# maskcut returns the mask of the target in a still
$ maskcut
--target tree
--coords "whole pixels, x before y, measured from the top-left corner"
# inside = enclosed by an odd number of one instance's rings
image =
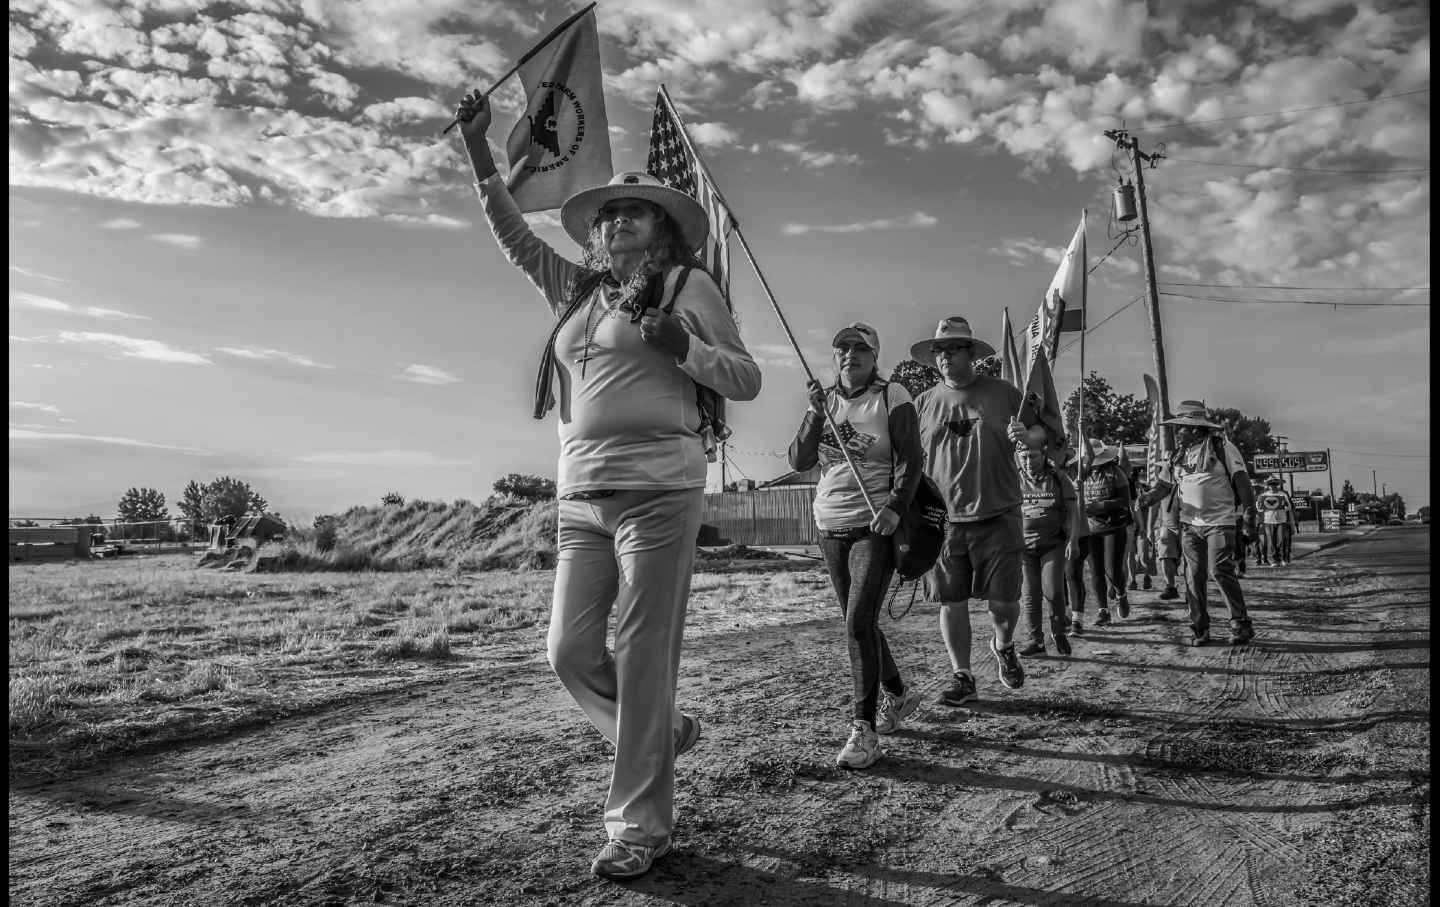
[[[907,359],[898,363],[891,372],[890,380],[903,386],[912,398],[918,397],[920,393],[940,382],[941,378],[940,373],[932,366],[922,364],[912,359]]]
[[[1117,394],[1108,380],[1092,371],[1063,404],[1063,413],[1066,433],[1069,438],[1076,438],[1081,391],[1084,395],[1083,427],[1086,438],[1098,438],[1114,444],[1144,444],[1152,419],[1151,408],[1147,399],[1138,399],[1132,394]]]
[[[1340,504],[1347,506],[1359,499],[1351,480],[1348,479],[1343,480],[1340,498]]]
[[[985,357],[974,362],[973,367],[973,371],[977,374],[993,377],[1000,377],[1002,373],[1002,364],[1001,359],[998,354],[993,356]]]
[[[249,514],[264,514],[269,504],[244,481],[227,476],[222,476],[202,485],[192,480],[183,491],[177,506],[184,518],[200,524],[212,524],[225,519],[237,520]]]
[[[556,495],[556,486],[554,480],[538,476],[512,473],[496,481],[492,487],[496,493],[526,500],[537,501],[554,499]]]
[[[1239,410],[1232,408],[1207,408],[1207,413],[1210,419],[1223,427],[1228,437],[1237,448],[1247,462],[1252,462],[1255,455],[1273,453],[1277,451],[1278,445],[1271,433],[1270,423],[1262,418],[1244,416]]]
[[[403,506],[405,502],[405,498],[397,492],[387,492],[381,500],[381,506]]]
[[[132,523],[161,521],[170,519],[164,495],[156,489],[131,487],[126,491],[117,504],[117,517],[120,522]]]

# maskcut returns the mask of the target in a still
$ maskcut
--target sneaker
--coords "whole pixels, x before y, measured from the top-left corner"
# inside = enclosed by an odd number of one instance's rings
[[[1070,636],[1082,637],[1084,634],[1082,619],[1078,615],[1071,620],[1070,627]]]
[[[904,720],[912,715],[919,707],[922,701],[922,695],[916,690],[908,686],[898,698],[888,693],[882,693],[877,710],[875,729],[877,734],[891,734],[900,728]]]
[[[1193,647],[1202,647],[1208,645],[1210,641],[1208,634],[1193,635],[1190,641],[1190,645]]]
[[[701,723],[698,717],[682,713],[682,724],[680,730],[675,733],[675,757],[680,756],[692,749],[701,737]]]
[[[1095,626],[1104,626],[1111,623],[1111,616],[1109,610],[1105,608],[1099,608],[1095,622]]]
[[[1028,656],[1042,655],[1046,654],[1046,648],[1043,641],[1032,641],[1019,651],[1019,655]]]
[[[1234,630],[1232,630],[1228,641],[1230,645],[1244,645],[1254,638],[1255,634],[1251,626],[1247,625]]]
[[[953,676],[953,681],[950,687],[940,693],[938,697],[939,703],[947,706],[958,707],[978,699],[976,685],[972,675],[967,672],[955,672]]]
[[[1164,590],[1158,595],[1158,599],[1167,601],[1179,599],[1179,595],[1177,587],[1173,586],[1166,586]]]
[[[1147,574],[1142,577],[1141,586],[1143,590],[1148,591],[1152,590],[1152,577]]]
[[[1024,673],[1022,668],[1013,643],[1002,649],[996,649],[994,640],[991,640],[991,651],[997,662],[997,673],[1002,685],[1010,689],[1017,689],[1024,685]]]
[[[1122,619],[1128,618],[1130,613],[1130,606],[1127,598],[1122,596],[1117,600],[1116,605],[1119,617]]]
[[[1067,635],[1062,634],[1054,635],[1054,642],[1057,653],[1062,656],[1067,656],[1071,655],[1072,651]]]
[[[605,878],[618,880],[633,879],[645,874],[652,868],[653,861],[667,854],[671,846],[669,838],[657,845],[652,847],[612,838],[601,850],[593,862],[591,869],[593,874]]]
[[[853,720],[850,737],[836,757],[836,766],[852,769],[862,769],[870,767],[881,757],[878,735],[870,723],[862,720]]]

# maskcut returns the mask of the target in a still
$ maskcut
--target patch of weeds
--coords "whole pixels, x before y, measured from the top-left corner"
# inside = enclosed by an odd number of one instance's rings
[[[8,683],[9,729],[11,735],[25,735],[39,728],[54,724],[68,716],[67,708],[70,685],[67,679],[50,675],[12,677]]]
[[[406,658],[420,658],[447,659],[453,656],[448,631],[443,628],[422,636],[414,629],[407,629],[379,643],[372,654],[374,658],[384,660]]]

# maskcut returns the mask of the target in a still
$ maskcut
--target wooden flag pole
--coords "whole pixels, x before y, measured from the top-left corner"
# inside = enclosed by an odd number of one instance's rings
[[[731,208],[720,192],[707,166],[690,141],[683,122],[675,109],[668,92],[662,84],[659,90],[671,114],[680,128],[680,135],[691,155],[699,164],[721,204],[730,218],[734,234],[738,240],[768,299],[809,380],[818,381],[810,367],[781,309],[740,228],[739,221],[731,213]],[[873,517],[877,515],[879,510],[865,486],[857,465],[841,436],[832,414],[825,408],[824,414],[825,419],[836,439],[837,444]]]
[[[598,3],[592,2],[557,26],[536,45],[519,58],[513,67],[498,79],[482,96],[487,98],[541,50],[578,20],[595,7]],[[451,121],[441,132],[442,136],[450,132],[461,121],[457,118]]]

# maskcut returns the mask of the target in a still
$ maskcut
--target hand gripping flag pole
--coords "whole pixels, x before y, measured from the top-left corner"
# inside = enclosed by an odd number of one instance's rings
[[[488,89],[484,93],[483,97],[487,97],[495,91],[527,62],[552,41],[567,30],[572,25],[595,7],[596,3],[592,2],[565,20],[544,37],[541,41],[520,57],[518,61]],[[448,133],[460,123],[459,119],[455,118],[441,132],[442,136]]]
[[[741,230],[739,222],[733,215],[729,206],[724,200],[705,162],[695,149],[663,83],[660,87],[657,103],[663,103],[679,127],[679,134],[690,156],[697,162],[710,186],[727,215],[730,225],[762,287],[809,380],[817,381],[780,307]],[[833,417],[827,406],[823,412],[827,423],[873,517],[877,515],[879,510],[865,486],[857,465],[841,436]],[[724,225],[712,225],[712,228],[723,228]]]

